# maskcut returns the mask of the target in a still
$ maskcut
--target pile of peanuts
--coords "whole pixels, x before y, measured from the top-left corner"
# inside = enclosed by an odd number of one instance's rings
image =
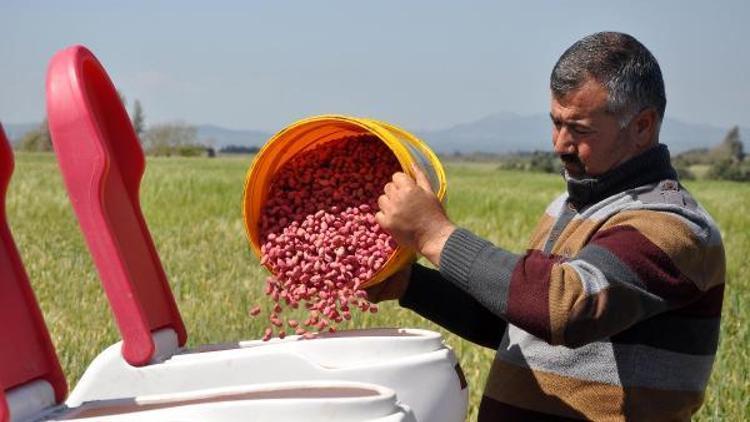
[[[280,339],[292,332],[308,339],[323,331],[335,332],[337,325],[352,318],[352,310],[377,313],[377,305],[370,303],[362,287],[384,264],[396,248],[395,242],[376,222],[374,215],[378,212],[377,200],[394,173],[400,170],[400,165],[393,154],[382,141],[371,135],[360,135],[329,142],[296,155],[274,174],[260,220],[261,263],[269,267],[273,275],[266,279],[265,293],[275,302],[263,336],[265,342],[276,334]],[[302,305],[307,311],[307,319],[300,321],[283,317],[284,306],[295,309]],[[252,316],[260,315],[261,307],[257,305],[250,310]]]

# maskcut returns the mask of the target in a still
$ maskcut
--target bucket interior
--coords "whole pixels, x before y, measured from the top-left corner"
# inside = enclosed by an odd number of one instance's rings
[[[260,257],[260,233],[258,229],[263,205],[265,204],[269,186],[274,174],[291,159],[298,154],[335,140],[358,135],[372,135],[383,139],[366,128],[355,123],[330,119],[332,120],[321,120],[293,126],[284,130],[272,138],[257,155],[253,163],[245,185],[244,212],[247,233],[253,249],[256,255]]]

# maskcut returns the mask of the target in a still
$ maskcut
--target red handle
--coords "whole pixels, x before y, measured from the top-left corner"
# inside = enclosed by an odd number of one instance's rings
[[[67,385],[48,331],[19,254],[7,223],[5,205],[7,188],[13,171],[14,164],[11,147],[0,124],[0,422],[9,419],[7,405],[4,395],[5,391],[37,379],[44,379],[54,387],[56,402],[62,402],[67,394]]]
[[[0,388],[0,422],[7,422],[11,419],[10,418],[9,412],[6,399],[4,394],[2,390]]]
[[[51,136],[70,199],[101,279],[123,339],[123,356],[131,365],[145,365],[153,357],[155,350],[151,332],[164,328],[172,328],[177,333],[179,345],[184,345],[187,335],[172,293],[140,208],[139,189],[145,166],[144,156],[126,111],[107,73],[93,54],[83,46],[73,46],[59,52],[52,58],[47,75],[47,112]]]

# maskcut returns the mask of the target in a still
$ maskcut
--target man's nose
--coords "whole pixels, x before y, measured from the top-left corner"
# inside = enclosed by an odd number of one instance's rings
[[[560,154],[572,153],[575,152],[575,141],[572,135],[566,126],[562,125],[558,130],[553,131],[553,145],[555,153],[559,155]]]

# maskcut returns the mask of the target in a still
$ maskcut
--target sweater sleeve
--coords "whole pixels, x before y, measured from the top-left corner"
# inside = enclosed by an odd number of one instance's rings
[[[495,350],[499,346],[507,324],[503,319],[489,311],[470,295],[445,279],[438,271],[414,263],[408,288],[400,301],[400,305],[410,309],[454,333],[472,342]]]
[[[641,210],[621,212],[604,224],[575,256],[570,258],[544,254],[537,250],[530,250],[521,256],[496,247],[461,228],[451,235],[441,255],[440,271],[446,279],[473,297],[493,314],[526,331],[551,343],[575,347],[617,334],[638,322],[665,311],[681,308],[691,308],[689,312],[705,314],[720,309],[724,278],[724,253],[718,230],[698,218],[692,220],[670,212]]]

